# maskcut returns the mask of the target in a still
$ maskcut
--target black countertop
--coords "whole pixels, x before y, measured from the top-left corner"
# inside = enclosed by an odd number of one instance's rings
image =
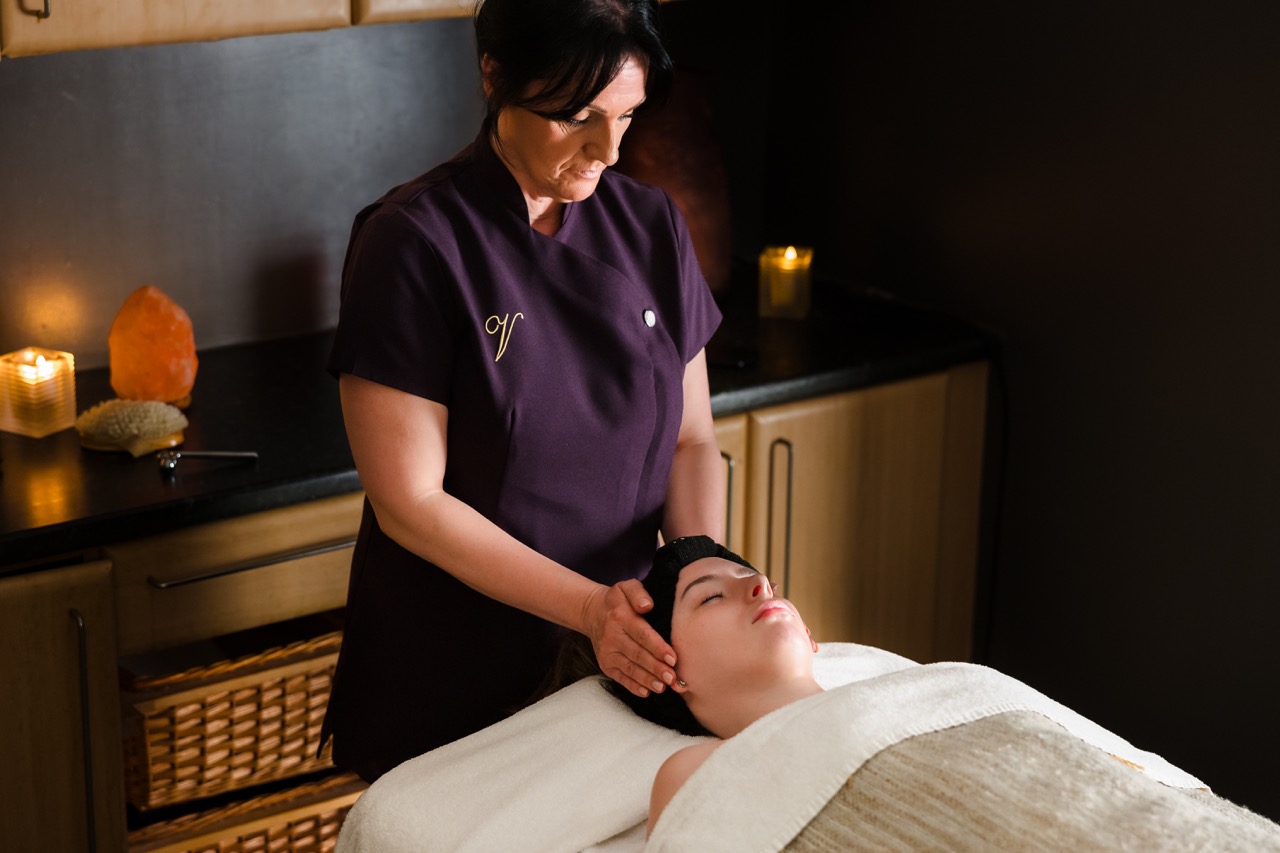
[[[190,525],[359,490],[360,486],[343,430],[336,381],[323,370],[332,332],[322,332],[292,338],[202,351],[182,450],[258,451],[257,461],[185,458],[171,475],[162,473],[155,457],[83,450],[73,428],[38,440],[0,431],[0,574],[37,567],[63,554]],[[911,308],[828,283],[815,282],[812,312],[806,320],[760,319],[756,313],[753,275],[743,284],[734,283],[719,300],[726,319],[707,349],[713,414],[723,416],[765,406],[919,375],[991,355],[991,342],[975,328],[944,314]],[[114,397],[106,368],[77,372],[77,411]]]

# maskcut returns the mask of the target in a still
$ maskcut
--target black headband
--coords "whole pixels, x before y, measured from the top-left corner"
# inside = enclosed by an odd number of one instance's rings
[[[650,571],[642,583],[653,600],[653,609],[644,616],[653,628],[670,644],[671,638],[671,622],[675,599],[675,591],[680,571],[686,566],[698,560],[710,557],[721,558],[755,570],[748,561],[704,534],[678,538],[664,545],[655,552]]]

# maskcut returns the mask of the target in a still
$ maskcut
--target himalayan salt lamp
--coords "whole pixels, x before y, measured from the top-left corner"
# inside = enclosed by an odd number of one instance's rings
[[[191,321],[185,311],[158,288],[148,285],[139,288],[127,298],[111,325],[108,341],[111,386],[120,398],[128,400],[153,400],[172,404],[184,409],[189,403],[198,364]]]

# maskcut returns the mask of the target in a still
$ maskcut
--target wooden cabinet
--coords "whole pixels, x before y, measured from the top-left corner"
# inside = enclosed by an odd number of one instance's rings
[[[437,18],[470,16],[475,4],[469,0],[352,0],[352,19],[355,24],[394,22]]]
[[[125,773],[120,664],[127,658],[343,607],[351,555],[362,512],[363,493],[353,493],[191,527],[101,548],[102,560],[65,567],[34,570],[0,579],[0,666],[5,700],[0,703],[0,851],[114,851],[126,849]]]
[[[120,624],[118,646],[122,655],[164,648],[344,606],[351,559],[362,510],[364,493],[352,493],[112,545],[103,549],[115,565],[115,589]]]
[[[743,414],[716,419],[716,432],[724,467],[726,490],[726,520],[723,541],[729,549],[742,554],[745,546],[745,530],[747,499],[746,462],[747,456],[748,416]]]
[[[124,814],[114,616],[109,562],[97,561],[0,579],[0,677],[4,698],[0,703],[0,851],[109,851],[123,848]]]
[[[853,641],[887,649],[919,661],[969,659],[977,552],[987,370],[985,363],[973,363],[919,378],[762,409],[748,414],[746,459],[747,507],[745,556],[779,583],[805,616],[817,641]]]
[[[174,3],[143,0],[0,0],[0,55],[21,56],[80,49],[210,40],[241,36],[323,29],[350,25],[350,0],[216,0],[178,0]]]

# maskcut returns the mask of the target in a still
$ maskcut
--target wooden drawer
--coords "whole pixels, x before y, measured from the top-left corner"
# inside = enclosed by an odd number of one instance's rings
[[[354,493],[179,530],[103,548],[114,566],[119,654],[128,656],[342,607],[345,603],[352,550],[361,519],[364,493]]]

